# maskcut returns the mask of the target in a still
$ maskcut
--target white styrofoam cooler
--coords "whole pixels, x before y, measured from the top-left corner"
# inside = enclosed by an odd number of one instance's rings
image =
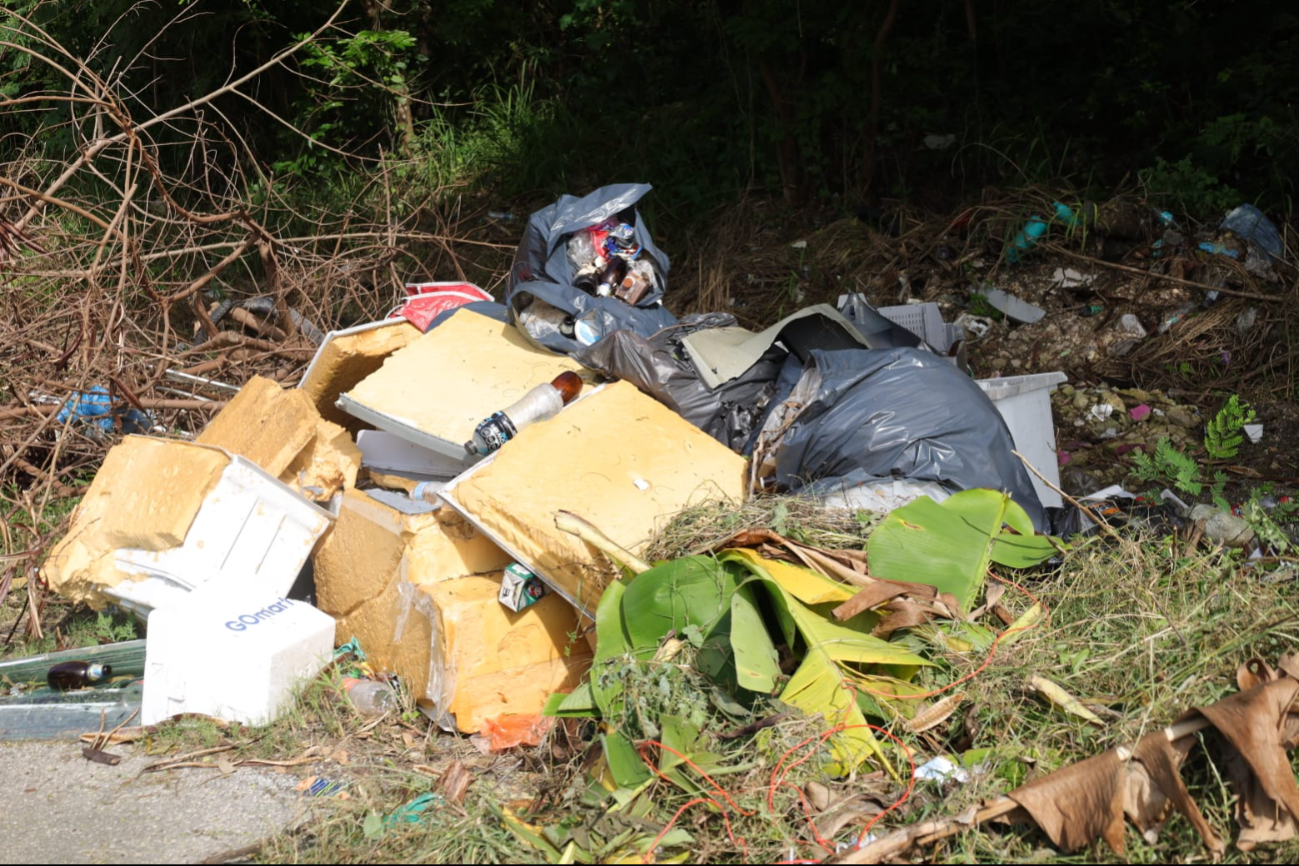
[[[1063,371],[979,380],[975,381],[992,401],[1009,427],[1017,449],[1032,465],[1058,487],[1059,483],[1059,472],[1053,416],[1050,399],[1051,392],[1068,379]],[[1030,473],[1034,487],[1044,507],[1060,507],[1063,503],[1060,494],[1043,483],[1037,476]]]
[[[141,725],[155,724],[180,713],[197,713],[254,725],[270,722],[285,709],[297,684],[315,677],[332,658],[335,629],[334,619],[306,602],[289,600],[255,580],[243,578],[208,583],[152,612],[149,619],[141,718]]]
[[[141,580],[126,580],[104,591],[119,605],[144,618],[153,610],[185,597],[193,590],[216,579],[255,578],[259,586],[272,593],[282,595],[289,591],[317,541],[331,525],[333,517],[245,458],[233,455],[214,488],[204,499],[181,546],[161,551],[118,549],[115,555],[117,568],[127,573],[145,575]]]

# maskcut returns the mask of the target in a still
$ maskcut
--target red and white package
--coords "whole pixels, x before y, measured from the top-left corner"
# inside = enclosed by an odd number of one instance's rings
[[[463,282],[432,282],[428,283],[405,284],[408,300],[389,314],[389,318],[404,317],[422,331],[427,331],[432,322],[439,314],[470,303],[494,300],[491,295],[475,285]]]

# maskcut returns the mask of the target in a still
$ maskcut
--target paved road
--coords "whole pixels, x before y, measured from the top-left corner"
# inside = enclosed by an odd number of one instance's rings
[[[119,863],[164,862],[192,863],[255,843],[301,819],[309,803],[295,789],[296,777],[245,767],[223,776],[219,770],[188,769],[141,775],[141,769],[156,760],[127,745],[108,748],[124,759],[114,768],[82,759],[79,744],[63,742],[0,744],[0,863]]]

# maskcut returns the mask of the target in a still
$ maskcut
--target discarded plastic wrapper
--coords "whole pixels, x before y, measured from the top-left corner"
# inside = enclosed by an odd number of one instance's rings
[[[487,738],[489,751],[498,752],[522,745],[539,746],[542,740],[556,725],[556,718],[533,714],[513,714],[485,720],[483,727],[483,735]]]
[[[674,514],[695,503],[719,500],[743,501],[745,460],[627,382],[618,382],[589,391],[550,422],[525,429],[509,447],[493,453],[441,490],[442,499],[582,612],[592,612],[613,573],[605,557],[574,536],[555,527],[556,514],[563,510],[598,521],[601,531],[635,554]]]
[[[83,392],[74,392],[57,414],[55,420],[60,426],[71,418],[83,422],[100,432],[113,432],[119,419],[122,431],[127,434],[147,431],[152,424],[151,418],[143,411],[130,407],[121,399],[114,400],[104,386],[96,385]]]
[[[328,530],[333,518],[256,465],[213,446],[132,436],[110,450],[85,497],[75,511],[69,533],[54,547],[42,570],[53,591],[100,609],[110,600],[142,616],[204,584],[249,576],[268,592],[287,594],[318,539]]]
[[[1246,203],[1234,209],[1225,216],[1219,225],[1219,230],[1227,230],[1256,245],[1274,259],[1280,259],[1284,251],[1284,245],[1280,233],[1272,222],[1254,205]]]
[[[499,599],[500,603],[511,610],[518,612],[540,600],[546,593],[545,585],[533,573],[517,563],[513,563],[504,569]]]
[[[211,583],[153,612],[150,617],[141,723],[149,726],[181,713],[197,713],[257,726],[274,720],[292,700],[294,688],[317,675],[333,657],[334,619],[305,602],[290,600],[248,578]]]
[[[501,605],[502,570],[514,560],[449,508],[408,514],[376,499],[376,491],[345,492],[336,525],[314,559],[319,607],[337,617],[337,641],[355,636],[365,648],[371,668],[397,673],[411,693],[443,727],[473,734],[480,729],[483,719],[507,712],[538,712],[551,693],[574,689],[589,663],[589,650],[584,642],[573,643],[568,636],[577,630],[577,615],[562,599],[546,596],[517,614]]]
[[[326,502],[343,488],[354,486],[362,455],[344,428],[321,417],[307,395],[301,390],[283,388],[275,382],[255,375],[196,438],[199,444],[212,445],[248,459],[309,499]]]
[[[426,332],[435,319],[442,313],[470,303],[494,301],[492,296],[477,286],[470,283],[458,282],[431,282],[427,283],[407,283],[404,288],[408,296],[407,300],[390,313],[388,318],[400,317],[407,320],[421,331]]]
[[[388,356],[420,338],[421,331],[405,319],[374,322],[327,334],[298,386],[313,402],[321,416],[354,432],[359,430],[360,422],[335,406],[339,396],[379,369]]]
[[[339,406],[353,416],[424,448],[465,462],[465,442],[471,439],[480,421],[565,371],[581,372],[582,368],[574,361],[533,348],[517,329],[469,311],[460,311],[448,321],[388,358],[380,369],[340,397]]]

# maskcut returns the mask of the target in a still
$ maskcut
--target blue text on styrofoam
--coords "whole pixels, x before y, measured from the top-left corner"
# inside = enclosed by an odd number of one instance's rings
[[[293,601],[281,597],[278,601],[252,613],[243,614],[235,619],[224,623],[227,629],[237,632],[242,632],[271,618],[277,614],[284,612],[288,607],[294,605]]]

